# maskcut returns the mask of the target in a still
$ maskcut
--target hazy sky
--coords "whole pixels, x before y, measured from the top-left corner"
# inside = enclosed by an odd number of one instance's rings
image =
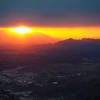
[[[22,23],[28,24],[34,26],[100,26],[100,0],[0,0],[0,26],[6,26],[13,25],[17,24]]]

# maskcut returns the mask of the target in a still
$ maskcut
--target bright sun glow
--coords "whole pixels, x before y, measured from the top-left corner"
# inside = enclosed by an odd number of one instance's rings
[[[5,28],[1,27],[0,28],[0,33],[4,33],[5,31],[5,34],[12,34],[10,35],[25,37],[30,36],[30,37],[35,35],[38,34],[42,34],[55,38],[64,39],[71,38],[76,39],[89,38],[100,39],[100,26],[96,26],[86,27],[88,26],[84,27],[86,26],[82,27],[31,27],[23,26],[20,26],[16,27],[6,27],[8,28],[4,27]]]
[[[31,32],[31,29],[26,27],[17,27],[19,28],[15,28],[9,29],[12,31],[23,35],[23,34]]]

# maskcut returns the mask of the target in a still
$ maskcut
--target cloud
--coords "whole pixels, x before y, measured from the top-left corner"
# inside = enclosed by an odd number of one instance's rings
[[[49,26],[95,26],[100,25],[100,0],[0,0],[0,23],[1,26],[6,25],[10,25],[15,23],[15,24],[19,22],[25,22],[32,25]]]

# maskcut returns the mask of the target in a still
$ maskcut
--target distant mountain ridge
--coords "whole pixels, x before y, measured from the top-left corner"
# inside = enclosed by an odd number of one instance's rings
[[[18,51],[15,49],[10,49],[0,50],[0,56],[1,54],[0,60],[1,58],[1,62],[5,63],[6,60],[7,64],[9,61],[12,65],[12,61],[15,64],[19,64],[19,63],[24,65],[29,64],[29,65],[33,64],[37,64],[36,63],[40,65],[45,64],[50,64],[54,63],[52,64],[61,63],[80,63],[87,59],[87,63],[89,61],[96,62],[100,62],[100,39],[88,39],[76,40],[72,39],[68,39],[66,40],[51,44],[44,44],[33,46],[35,45],[31,45],[26,48],[22,48],[22,49]],[[8,58],[9,56],[9,60]]]
[[[44,56],[44,54],[46,58],[47,57],[45,62],[46,62],[50,61],[51,63],[54,62],[60,63],[65,62],[71,62],[69,63],[76,62],[80,62],[85,58],[89,59],[98,60],[96,59],[100,60],[100,39],[89,39],[83,38],[85,39],[79,40],[69,39],[62,41],[56,43],[47,47],[47,46],[42,47],[45,48],[43,52],[45,53],[41,54]]]

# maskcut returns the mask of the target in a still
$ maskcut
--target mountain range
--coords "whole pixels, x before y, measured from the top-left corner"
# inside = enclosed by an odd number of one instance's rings
[[[15,62],[17,64],[21,64],[26,65],[26,64],[30,65],[32,64],[36,64],[36,63],[41,65],[42,64],[48,64],[65,63],[75,63],[90,62],[88,63],[99,62],[100,60],[100,39],[88,39],[76,40],[72,39],[68,39],[66,40],[50,44],[33,45],[32,45],[25,47],[21,48],[20,50],[15,48],[8,48],[0,49],[0,61],[4,63],[8,63],[12,64],[12,62],[15,66]]]

